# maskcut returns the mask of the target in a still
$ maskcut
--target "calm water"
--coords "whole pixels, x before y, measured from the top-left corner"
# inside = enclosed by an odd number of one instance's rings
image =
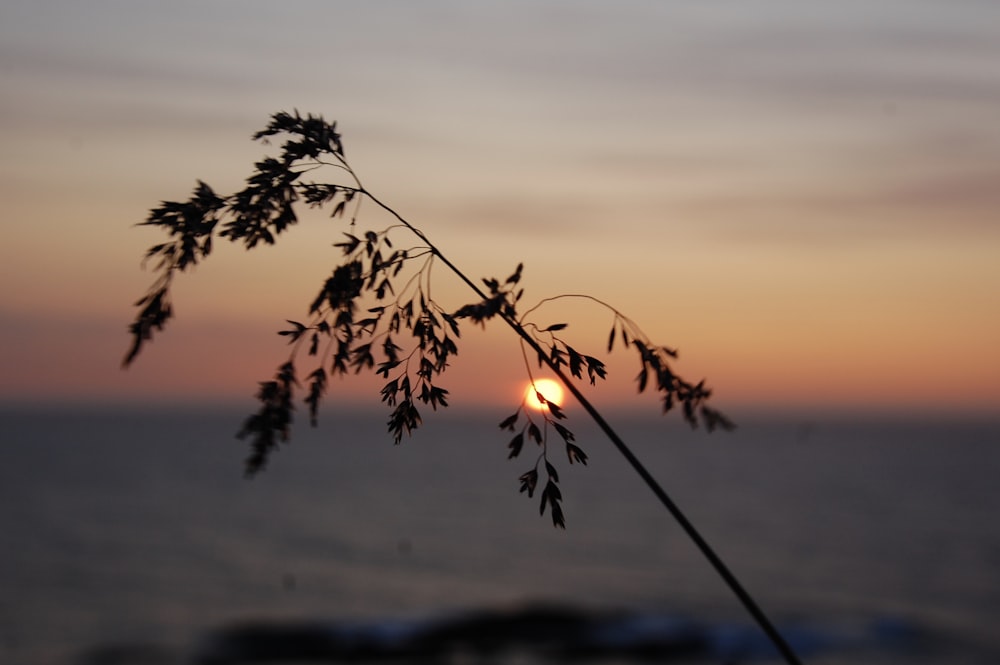
[[[302,428],[265,474],[249,482],[241,477],[244,445],[232,438],[242,415],[234,412],[24,411],[0,412],[0,663],[77,663],[100,648],[142,644],[185,663],[207,634],[238,621],[405,619],[480,608],[509,608],[539,600],[580,608],[665,613],[719,627],[749,624],[740,606],[617,454],[577,416],[571,423],[591,460],[589,467],[569,466],[561,453],[552,456],[559,466],[568,530],[558,531],[518,489],[517,477],[532,465],[531,450],[507,462],[506,437],[496,426],[503,412],[472,420],[434,418],[417,437],[396,448],[384,434],[381,415],[345,420],[329,413],[317,431]],[[770,615],[782,626],[806,626],[822,638],[861,636],[804,654],[809,663],[1000,663],[1000,425],[995,423],[747,422],[736,433],[710,436],[667,424],[618,418],[619,427],[650,468]]]

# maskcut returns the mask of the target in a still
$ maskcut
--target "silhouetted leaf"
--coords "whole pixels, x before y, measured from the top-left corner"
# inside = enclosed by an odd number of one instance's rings
[[[553,416],[558,419],[562,419],[566,418],[566,416],[559,405],[551,401],[547,401],[546,404],[548,409]]]
[[[298,322],[288,320],[287,322],[293,325],[295,329],[280,331],[277,333],[282,336],[289,336],[290,338],[289,343],[292,343],[299,339],[299,338],[306,329],[304,325]]]
[[[522,449],[524,441],[524,432],[519,432],[511,440],[508,445],[510,452],[507,459],[511,459],[519,455]]]
[[[390,280],[386,277],[380,284],[376,292],[376,297],[380,300],[385,298],[387,292],[390,293],[394,293]]]
[[[399,361],[398,352],[404,349],[397,344],[396,345],[391,337],[387,335],[382,346],[383,352],[390,361]]]
[[[563,511],[560,504],[557,502],[551,502],[551,516],[554,527],[565,529],[565,521]]]
[[[536,424],[532,422],[528,427],[528,436],[533,440],[539,445],[542,445],[543,441],[542,433]]]
[[[446,313],[442,312],[442,316],[448,325],[452,332],[456,337],[460,337],[460,332],[458,324],[454,317]]]
[[[648,381],[648,376],[649,372],[648,367],[644,364],[640,372],[637,377],[638,385],[638,392],[642,393],[645,391]]]
[[[558,505],[562,498],[561,492],[555,482],[550,478],[543,490],[540,503],[540,514],[544,514],[547,504],[551,506],[553,522],[555,526],[564,528],[565,527],[561,509]]]
[[[592,385],[596,384],[596,378],[605,379],[607,375],[607,371],[603,362],[591,356],[585,356],[585,361],[587,365],[588,376]]]
[[[728,432],[735,429],[736,425],[719,411],[703,405],[701,408],[702,419],[705,424],[708,431],[711,432],[718,428]]]
[[[163,287],[152,292],[138,302],[137,306],[144,306],[128,329],[133,338],[133,342],[122,363],[123,368],[130,365],[137,356],[145,342],[151,339],[154,330],[162,330],[167,320],[172,317],[172,308],[168,300],[167,288]]]
[[[569,364],[571,375],[577,378],[582,378],[582,374],[583,358],[576,350],[568,346],[566,348],[569,359]]]
[[[575,460],[586,466],[588,458],[584,451],[574,444],[567,442],[566,445],[566,451],[570,464],[574,463]]]
[[[349,255],[354,253],[361,243],[360,239],[349,233],[343,233],[349,240],[339,243],[335,243],[334,246],[343,249],[345,255]]]
[[[448,406],[447,400],[448,392],[447,390],[438,386],[428,386],[428,394],[425,403],[429,402],[431,405],[433,410],[436,410],[438,406],[444,407]]]
[[[326,372],[321,366],[309,375],[311,381],[309,385],[309,392],[305,400],[306,404],[309,406],[310,422],[314,428],[317,424],[318,405],[322,395],[325,391],[326,385]]]
[[[375,363],[374,357],[372,353],[370,342],[356,346],[352,351],[352,358],[351,362],[355,370],[355,373],[360,373],[362,370],[374,367]]]
[[[419,412],[410,399],[404,399],[399,402],[391,413],[387,424],[388,430],[393,437],[394,443],[398,445],[401,441],[404,434],[408,435],[418,428],[422,422]]]
[[[561,437],[564,441],[569,442],[575,440],[575,435],[567,428],[559,423],[553,422],[552,424]]]
[[[385,384],[381,390],[382,401],[386,403],[390,406],[394,406],[396,403],[396,396],[399,391],[399,379],[393,379]]]
[[[533,469],[520,476],[519,480],[521,484],[519,492],[522,493],[527,492],[530,499],[532,497],[537,485],[538,473],[537,469]]]
[[[400,365],[402,361],[397,359],[384,362],[379,365],[376,373],[381,375],[386,378],[388,378],[388,375],[391,370]]]
[[[251,437],[251,455],[247,458],[245,469],[248,476],[254,475],[265,467],[270,455],[280,442],[288,440],[293,411],[292,394],[292,386],[296,383],[294,366],[290,363],[284,363],[279,369],[274,380],[261,383],[256,397],[261,404],[257,413],[247,418],[237,435],[240,439]]]

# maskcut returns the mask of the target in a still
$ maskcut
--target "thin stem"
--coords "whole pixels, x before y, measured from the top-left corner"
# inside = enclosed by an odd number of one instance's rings
[[[588,294],[577,294],[562,294],[555,296],[545,298],[539,301],[532,307],[524,312],[518,320],[518,323],[523,324],[528,316],[546,304],[558,300],[575,298],[588,300],[594,302],[610,311],[615,316],[615,324],[621,321],[623,328],[627,326],[635,339],[641,339],[645,342],[649,342],[648,338],[634,321],[625,315],[619,310],[608,303],[600,299]]]
[[[590,300],[604,307],[609,310],[617,316],[624,319],[625,317],[615,308],[609,304],[593,296],[586,294],[560,294],[560,295],[545,298],[539,301],[532,307],[523,313],[519,321],[524,321],[527,316],[544,305],[550,302],[562,299],[577,298]]]

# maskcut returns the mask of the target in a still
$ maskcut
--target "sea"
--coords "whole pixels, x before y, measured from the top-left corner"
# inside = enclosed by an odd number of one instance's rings
[[[542,450],[530,441],[516,458],[508,459],[511,433],[497,427],[506,412],[426,413],[423,427],[397,446],[386,433],[384,413],[330,405],[315,429],[302,421],[262,474],[249,479],[242,472],[248,444],[235,438],[245,413],[229,407],[8,407],[0,411],[0,661],[10,665],[125,665],[267,662],[522,663],[784,663],[745,608],[635,472],[584,415],[570,412],[566,424],[589,459],[572,465],[554,431],[546,458],[558,472],[566,529],[557,529],[535,496],[519,492],[519,477],[534,467]],[[1000,665],[1000,421],[983,418],[746,415],[734,432],[693,431],[677,421],[622,413],[608,419],[805,663]]]

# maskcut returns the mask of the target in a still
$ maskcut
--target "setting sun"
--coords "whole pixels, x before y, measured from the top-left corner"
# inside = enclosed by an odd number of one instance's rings
[[[530,382],[525,389],[525,403],[530,407],[536,410],[543,410],[545,407],[545,402],[552,402],[559,406],[563,405],[564,390],[561,384],[557,381],[552,379],[543,378],[535,380],[533,386]],[[545,401],[539,399],[538,394],[540,394]]]

